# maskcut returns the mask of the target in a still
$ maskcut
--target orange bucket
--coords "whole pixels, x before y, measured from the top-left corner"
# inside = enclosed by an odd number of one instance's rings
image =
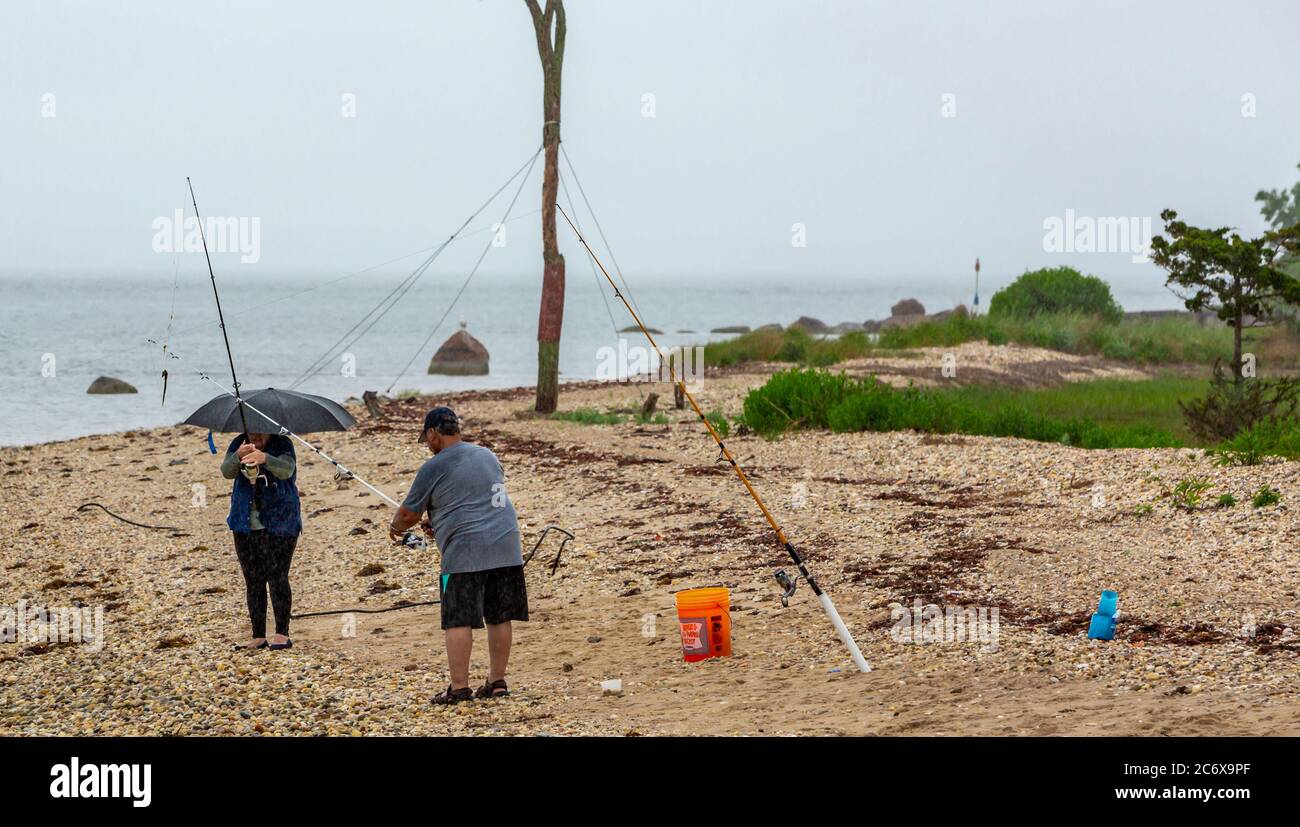
[[[725,588],[705,588],[680,591],[675,596],[684,657],[687,662],[694,662],[714,657],[726,657],[731,655],[731,629],[729,613],[729,591]]]

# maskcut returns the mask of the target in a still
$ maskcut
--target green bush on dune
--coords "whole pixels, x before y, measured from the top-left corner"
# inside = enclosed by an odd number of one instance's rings
[[[1286,459],[1300,459],[1300,424],[1293,420],[1277,422],[1262,422],[1241,431],[1218,445],[1212,452],[1220,465],[1259,465],[1268,457],[1280,457]]]
[[[1086,276],[1071,267],[1058,267],[1026,272],[1010,285],[994,293],[989,305],[989,318],[996,319],[1009,317],[1023,319],[1048,314],[1081,314],[1094,316],[1113,323],[1118,322],[1123,317],[1123,310],[1114,299],[1107,284],[1096,276]]]

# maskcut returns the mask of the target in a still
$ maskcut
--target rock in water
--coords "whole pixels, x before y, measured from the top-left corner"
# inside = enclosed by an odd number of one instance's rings
[[[904,316],[925,315],[925,309],[921,302],[912,298],[908,298],[900,301],[891,307],[891,316],[895,317],[900,316]]]
[[[135,387],[119,379],[100,375],[88,388],[86,393],[91,394],[134,394],[138,392]]]
[[[427,374],[458,375],[484,375],[489,373],[489,354],[483,344],[469,334],[462,323],[462,328],[445,341],[432,358],[427,370]]]

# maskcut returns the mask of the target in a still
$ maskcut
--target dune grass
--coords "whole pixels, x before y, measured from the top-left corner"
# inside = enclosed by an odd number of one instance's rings
[[[966,386],[948,392],[965,403],[981,410],[992,412],[1004,407],[1020,405],[1046,417],[1062,420],[1083,416],[1102,426],[1124,428],[1146,425],[1167,433],[1183,444],[1193,445],[1198,443],[1187,429],[1178,403],[1188,401],[1204,395],[1210,386],[1207,379],[1163,374],[1150,380],[1102,379],[1067,383],[1053,388],[1020,390],[997,386]]]
[[[1081,382],[1053,389],[1024,391],[983,387],[950,389],[894,388],[871,377],[858,379],[822,370],[797,368],[774,374],[764,385],[749,392],[744,402],[744,422],[760,434],[771,437],[796,428],[822,428],[839,432],[913,430],[928,433],[1016,437],[1093,448],[1179,447],[1190,443],[1180,421],[1177,400],[1202,392],[1206,382],[1175,377],[1125,383],[1119,380]]]
[[[879,349],[866,333],[848,333],[837,337],[815,338],[797,327],[784,330],[759,330],[744,334],[733,339],[705,344],[705,365],[723,366],[753,361],[767,361],[788,362],[816,366],[824,366],[867,355]]]
[[[548,418],[555,420],[565,421],[588,425],[615,425],[622,424],[630,419],[640,425],[653,424],[660,425],[669,424],[670,420],[663,412],[648,415],[637,413],[630,417],[622,413],[606,412],[587,407],[568,411],[559,411],[549,414]]]
[[[548,414],[551,419],[589,425],[613,425],[620,424],[625,421],[626,417],[619,414],[606,413],[592,408],[581,408],[570,411],[559,411]]]

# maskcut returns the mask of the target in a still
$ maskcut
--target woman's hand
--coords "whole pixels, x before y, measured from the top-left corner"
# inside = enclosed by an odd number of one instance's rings
[[[246,464],[261,465],[265,463],[267,458],[266,454],[252,445],[246,443],[239,446],[237,450],[241,463]]]

